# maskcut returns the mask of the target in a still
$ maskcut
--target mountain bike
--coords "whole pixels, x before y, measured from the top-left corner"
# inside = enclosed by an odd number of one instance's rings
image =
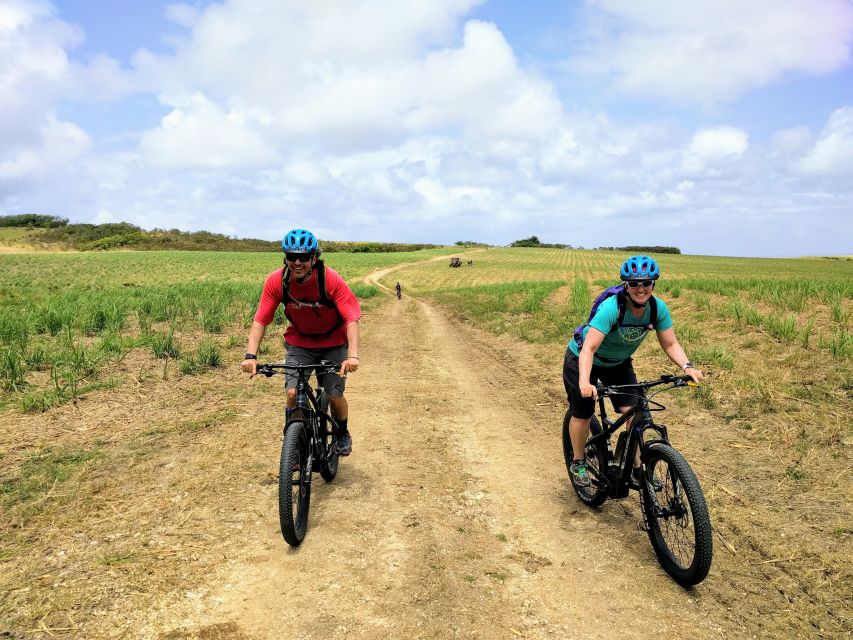
[[[324,389],[320,388],[316,395],[309,383],[311,372],[316,371],[317,376],[339,371],[341,365],[328,361],[313,364],[258,364],[257,374],[269,377],[287,370],[297,371],[296,406],[287,416],[283,430],[279,475],[279,515],[281,531],[286,542],[293,547],[299,546],[306,535],[310,502],[312,472],[318,472],[328,483],[334,479],[338,471],[339,457],[335,447],[338,425],[329,412],[329,401]]]
[[[634,384],[597,387],[600,419],[593,414],[590,424],[590,434],[583,449],[592,483],[587,487],[578,486],[570,476],[574,490],[580,500],[590,507],[599,507],[608,499],[626,498],[631,487],[639,491],[645,528],[660,564],[675,581],[685,587],[700,583],[707,576],[712,560],[712,531],[706,502],[698,480],[685,459],[669,442],[666,426],[654,422],[652,412],[665,410],[665,406],[650,399],[646,392],[655,386],[668,385],[652,395],[671,389],[695,385],[689,376],[664,375],[657,380]],[[629,394],[637,399],[634,407],[615,421],[608,419],[604,399],[617,394]],[[573,458],[569,427],[571,412],[570,406],[563,423],[563,444],[565,461],[568,470]],[[632,480],[633,461],[638,446],[642,463],[639,486]],[[627,422],[631,426],[618,436],[615,452],[611,447],[611,435]]]

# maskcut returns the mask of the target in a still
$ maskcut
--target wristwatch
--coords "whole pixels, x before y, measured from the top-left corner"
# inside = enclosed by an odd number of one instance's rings
[[[246,353],[244,356],[244,360],[257,360],[257,358],[256,354],[252,353]]]
[[[689,361],[688,361],[682,366],[683,370],[685,370],[689,368],[695,368],[693,364]]]

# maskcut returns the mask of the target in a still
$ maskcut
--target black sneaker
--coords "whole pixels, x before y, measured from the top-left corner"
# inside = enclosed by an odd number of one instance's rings
[[[352,449],[352,439],[348,430],[339,434],[336,440],[335,446],[337,455],[346,456],[351,455]]]
[[[641,468],[633,467],[631,475],[631,481],[632,487],[638,491],[640,490],[641,474]],[[663,490],[663,486],[659,479],[653,476],[647,476],[647,480],[648,482],[655,492],[659,492]]]
[[[591,481],[585,461],[581,460],[582,461],[574,461],[571,463],[569,471],[571,476],[572,482],[578,487],[585,488],[591,486]]]

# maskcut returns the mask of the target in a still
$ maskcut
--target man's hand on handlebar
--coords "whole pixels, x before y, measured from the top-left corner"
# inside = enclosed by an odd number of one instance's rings
[[[257,373],[257,359],[244,359],[241,364],[241,368],[243,372],[250,374],[250,377],[254,377]]]
[[[350,372],[354,372],[358,370],[359,364],[359,357],[347,357],[341,364],[339,375],[345,376]]]

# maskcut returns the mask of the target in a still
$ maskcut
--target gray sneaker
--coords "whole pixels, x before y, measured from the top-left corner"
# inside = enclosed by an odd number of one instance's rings
[[[341,456],[347,456],[351,454],[352,450],[352,439],[348,430],[338,434],[335,444],[336,452]]]
[[[569,470],[572,481],[575,485],[575,486],[585,488],[591,486],[591,481],[586,462],[582,460],[583,461],[573,461],[570,466]]]

